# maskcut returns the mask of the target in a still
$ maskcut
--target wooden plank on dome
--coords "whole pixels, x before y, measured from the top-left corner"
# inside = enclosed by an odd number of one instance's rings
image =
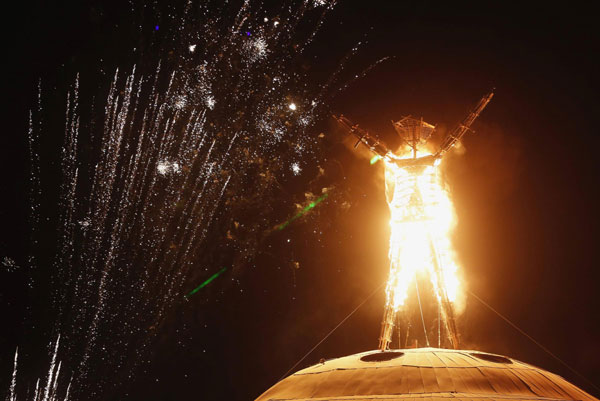
[[[493,366],[488,362],[474,357],[466,353],[462,352],[457,352],[452,355],[454,360],[462,366],[486,366],[484,365]]]
[[[570,399],[578,399],[576,400],[585,399],[590,399],[590,395],[586,393],[561,377],[557,375],[550,372],[540,370],[536,372],[548,379],[550,382],[568,395]]]
[[[497,392],[499,393],[508,395],[513,394],[520,394],[519,389],[507,375],[506,372],[509,369],[494,367],[488,367],[483,366],[477,368],[488,380]]]
[[[461,358],[471,365],[476,366],[480,366],[493,367],[498,366],[498,365],[494,363],[477,357],[467,352],[461,352],[460,354]]]
[[[442,360],[437,356],[435,352],[431,352],[431,353],[424,354],[427,359],[428,363],[429,366],[434,367],[444,367],[446,366]]]
[[[460,365],[455,361],[451,358],[452,354],[453,353],[447,352],[442,352],[436,351],[435,353],[446,366],[451,367],[460,367]]]
[[[319,388],[321,389],[314,395],[316,396],[323,397],[342,396],[355,395],[353,394],[344,392],[344,390],[347,386],[347,382],[353,380],[354,375],[357,370],[353,369],[351,370],[337,370],[330,372],[327,379],[325,383],[320,383]],[[368,376],[365,380],[369,380]]]
[[[494,388],[490,385],[488,381],[477,368],[473,367],[468,368],[464,368],[460,370],[461,377],[464,381],[467,387],[467,392],[475,394],[495,393]]]
[[[398,374],[400,377],[399,385],[397,393],[404,394],[410,393],[409,392],[409,384],[408,386],[409,377],[407,373],[406,372],[407,369],[411,369],[410,367],[406,367],[402,366],[397,370]]]
[[[418,352],[420,353],[416,353],[417,357],[416,364],[416,366],[422,367],[426,367],[430,366],[430,361],[428,357],[429,352]]]
[[[473,365],[469,363],[465,363],[464,359],[457,357],[458,353],[454,352],[450,353],[446,353],[446,358],[454,363],[454,365],[452,366],[459,367],[467,367]]]
[[[310,375],[305,375],[301,376],[302,382],[307,381],[305,389],[300,394],[296,395],[294,394],[295,397],[300,399],[305,398],[316,398],[316,395],[321,394],[326,394],[329,396],[328,392],[331,375],[336,371],[328,371]]]
[[[429,393],[437,393],[441,391],[436,378],[436,371],[431,367],[419,367],[424,386],[424,392]]]
[[[369,394],[375,394],[381,390],[375,388],[373,384],[379,374],[382,373],[380,369],[384,369],[387,371],[385,377],[386,385],[390,390],[392,394],[408,394],[409,390],[408,384],[408,380],[404,372],[406,368],[404,367],[395,367],[391,368],[381,368],[365,369],[361,371],[365,374],[356,380],[358,382],[354,388],[353,393],[358,395]]]
[[[360,395],[364,394],[364,391],[361,392],[361,386],[367,387],[363,385],[369,382],[369,369],[353,369],[345,372],[345,383],[341,389],[341,393],[351,396]]]
[[[367,379],[371,385],[364,394],[395,394],[400,393],[399,389],[401,384],[396,380],[398,375],[398,370],[393,368],[379,368],[375,369],[370,369],[371,376]]]
[[[562,398],[561,394],[548,385],[543,383],[540,379],[532,375],[533,369],[513,369],[513,373],[526,383],[537,396],[543,397],[558,398]]]
[[[481,388],[477,384],[475,380],[468,372],[469,368],[452,368],[453,378],[456,383],[456,379],[461,380],[461,386],[458,390],[462,392],[474,394],[472,393],[479,393]]]
[[[307,384],[301,376],[292,375],[281,381],[274,386],[270,389],[264,394],[265,399],[276,398],[289,398],[299,395],[297,394],[309,396],[311,390],[307,390]]]
[[[370,394],[369,390],[371,387],[371,378],[373,374],[372,369],[360,369],[360,376],[357,376],[356,382],[354,387],[352,391],[354,394],[361,395]]]
[[[418,354],[414,352],[407,352],[402,358],[402,364],[405,366],[419,366],[418,361]]]
[[[405,373],[408,380],[409,393],[413,394],[418,393],[424,393],[424,386],[421,375],[419,367],[405,367]]]
[[[514,369],[506,369],[506,377],[513,381],[513,383],[517,388],[516,393],[527,396],[536,395],[528,385],[518,376],[514,373]]]
[[[447,372],[449,373],[451,377],[455,387],[455,391],[460,392],[466,392],[467,390],[467,385],[464,380],[462,372],[464,368],[447,368]]]
[[[433,368],[438,385],[439,389],[444,392],[451,392],[458,391],[455,384],[450,373],[446,367],[442,367],[440,368]]]
[[[564,398],[571,399],[572,395],[562,386],[555,381],[557,379],[553,379],[544,375],[541,371],[536,369],[537,370],[529,370],[530,375],[535,376],[538,380],[551,388],[558,394],[559,394],[560,398]],[[560,379],[559,380],[564,382],[564,379],[560,378],[557,376],[555,377]]]

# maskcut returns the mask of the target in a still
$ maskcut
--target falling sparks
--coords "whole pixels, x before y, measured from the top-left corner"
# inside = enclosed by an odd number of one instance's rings
[[[91,224],[91,220],[89,218],[85,218],[83,219],[78,221],[79,224],[82,229],[85,230],[89,228]]]
[[[53,351],[49,368],[45,382],[40,388],[40,379],[38,379],[32,396],[30,401],[68,401],[71,387],[71,381],[69,381],[65,388],[61,391],[59,389],[59,381],[62,363],[57,361],[60,341],[60,334],[54,344],[48,344]],[[15,352],[12,377],[7,398],[7,401],[17,401],[17,371],[19,354],[17,348]],[[62,396],[58,395],[61,393],[65,395]]]
[[[300,57],[322,24],[304,16],[310,3],[298,2],[275,14],[287,16],[265,19],[263,7],[247,3],[238,13],[201,3],[193,11],[173,9],[171,17],[176,31],[166,24],[160,31],[161,41],[141,40],[145,46],[136,52],[150,56],[129,70],[117,69],[92,97],[105,103],[89,107],[91,97],[80,99],[78,75],[68,93],[65,106],[65,138],[60,154],[62,180],[60,191],[58,237],[53,274],[53,306],[60,317],[56,322],[57,330],[64,334],[65,363],[73,374],[73,391],[85,393],[88,400],[97,400],[121,384],[115,377],[133,377],[140,365],[147,363],[152,341],[161,322],[180,304],[194,277],[198,277],[199,259],[220,266],[213,238],[223,238],[236,213],[250,216],[260,222],[243,236],[231,237],[231,254],[239,253],[238,265],[256,250],[256,237],[273,228],[273,216],[263,212],[265,203],[278,191],[278,178],[303,172],[299,162],[315,161],[319,151],[313,130],[326,113],[324,105],[348,83],[337,82],[338,74],[346,67],[346,58],[325,82],[313,82],[307,71],[296,67],[290,48]],[[40,110],[33,110],[30,120],[29,142],[32,162],[31,187],[37,189],[41,178],[38,150],[45,128]],[[281,230],[328,198],[325,192],[276,229]],[[39,189],[32,196],[32,211],[39,211]],[[98,380],[95,372],[115,372]],[[86,114],[80,111],[80,101],[85,105]],[[317,2],[313,5],[329,5],[333,2]],[[231,266],[232,271],[241,271],[240,266]],[[47,390],[40,384],[40,395]],[[213,275],[201,287],[215,279]],[[300,24],[302,32],[294,30]]]
[[[13,372],[12,377],[11,384],[9,388],[9,394],[7,398],[8,401],[17,401],[16,390],[17,366],[18,364],[18,347],[15,352],[15,354],[13,366]]]

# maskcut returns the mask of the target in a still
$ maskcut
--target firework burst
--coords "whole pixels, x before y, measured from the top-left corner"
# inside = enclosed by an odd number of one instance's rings
[[[169,312],[184,299],[190,277],[205,275],[214,265],[208,256],[213,245],[208,238],[225,239],[225,231],[242,215],[253,214],[255,224],[229,244],[236,255],[231,271],[235,272],[255,250],[256,238],[273,226],[270,206],[267,201],[284,175],[299,175],[302,170],[297,159],[305,163],[318,159],[319,138],[314,128],[326,110],[324,105],[343,85],[337,83],[337,75],[349,58],[345,58],[326,84],[315,82],[296,65],[314,38],[334,2],[308,1],[273,11],[245,1],[234,13],[229,6],[189,5],[170,16],[170,27],[159,27],[163,38],[152,42],[138,52],[156,55],[144,57],[133,67],[115,70],[105,91],[77,76],[69,92],[66,104],[65,133],[61,156],[62,173],[59,236],[54,264],[54,304],[57,315],[54,331],[61,333],[66,365],[74,372],[71,392],[90,400],[117,391],[112,379],[117,374],[130,377],[139,364],[146,362],[149,347]],[[32,222],[38,222],[41,197],[39,181],[40,136],[47,134],[40,122],[44,116],[41,85],[39,107],[31,116],[29,138],[32,160]],[[90,98],[104,99],[90,107]],[[250,226],[236,222],[236,228]]]

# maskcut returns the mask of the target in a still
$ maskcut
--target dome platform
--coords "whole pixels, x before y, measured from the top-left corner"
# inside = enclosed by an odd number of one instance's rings
[[[366,352],[326,361],[299,371],[277,383],[255,401],[298,400],[343,400],[347,401],[380,400],[460,401],[525,400],[543,400],[600,401],[557,375],[525,363],[507,357],[476,351],[422,348],[413,349]]]

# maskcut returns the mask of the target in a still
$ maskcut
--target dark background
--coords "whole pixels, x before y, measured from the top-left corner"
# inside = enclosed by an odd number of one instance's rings
[[[468,107],[493,86],[497,94],[464,142],[464,152],[451,155],[444,166],[459,220],[453,240],[469,288],[594,383],[600,386],[600,331],[597,260],[600,215],[597,198],[600,175],[598,164],[598,35],[593,12],[577,2],[555,7],[530,3],[495,5],[418,2],[342,2],[335,8],[317,39],[314,70],[336,64],[354,42],[367,38],[354,63],[367,65],[381,56],[395,56],[349,87],[330,107],[384,136],[392,134],[390,120],[408,114],[420,116],[444,130],[463,117]],[[253,269],[213,282],[202,295],[183,306],[160,336],[149,369],[139,373],[129,390],[130,399],[253,399],[278,380],[303,355],[384,281],[387,273],[387,208],[383,194],[381,165],[370,166],[361,151],[351,151],[327,121],[323,130],[332,134],[325,151],[330,162],[339,166],[337,181],[348,190],[349,209],[322,225],[296,224],[270,239],[277,252],[258,261]],[[60,86],[71,80],[75,72],[93,71],[99,58],[115,64],[131,62],[127,5],[95,2],[63,2],[58,4],[36,1],[18,4],[3,22],[4,96],[0,192],[2,196],[0,257],[24,254],[28,238],[26,181],[28,166],[26,147],[27,111],[34,103],[38,77]],[[459,323],[465,347],[507,355],[558,373],[598,397],[600,392],[578,377],[469,296]],[[381,290],[299,366],[375,348],[384,298]],[[8,385],[14,348],[35,337],[19,323],[25,307],[4,279],[1,382]],[[301,264],[299,269],[289,268],[290,255]],[[227,284],[233,278],[241,281],[240,287]],[[186,341],[180,339],[185,327]]]

